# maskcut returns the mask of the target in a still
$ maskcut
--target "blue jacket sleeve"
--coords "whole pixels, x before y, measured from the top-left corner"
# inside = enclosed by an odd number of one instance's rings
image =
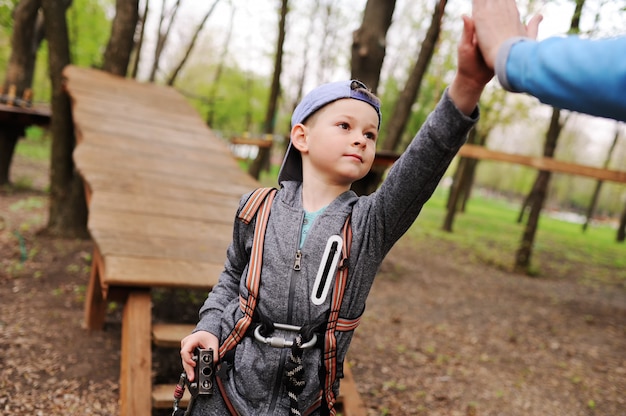
[[[618,120],[626,121],[626,36],[596,40],[585,39],[575,36],[549,38],[542,41],[536,41],[525,38],[511,39],[500,48],[496,62],[496,73],[502,86],[509,91],[528,93],[538,98],[541,102],[560,108]]]

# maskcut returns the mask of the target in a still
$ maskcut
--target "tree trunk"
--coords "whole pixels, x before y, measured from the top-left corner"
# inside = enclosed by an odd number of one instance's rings
[[[172,26],[179,8],[181,0],[178,0],[173,7],[166,30],[162,29],[165,22],[166,12],[166,0],[162,0],[161,12],[157,32],[157,41],[155,50],[153,63],[149,79],[150,82],[154,82],[156,78],[156,73],[158,72],[160,59]]]
[[[144,10],[138,21],[141,27],[140,28],[139,37],[134,47],[134,59],[131,72],[131,78],[136,79],[138,74],[139,67],[141,59],[141,53],[143,48],[143,44],[145,37],[145,31],[146,23],[149,13],[149,8],[150,0],[145,0]]]
[[[595,211],[601,190],[603,182],[602,180],[597,180],[595,188],[591,200],[586,213],[586,218],[582,228],[583,232],[587,231],[588,226],[592,219]],[[619,139],[620,127],[619,122],[616,122],[616,126],[614,138],[610,147],[608,151],[607,156],[603,165],[603,168],[607,169],[609,167],[610,161]]]
[[[112,25],[111,35],[104,54],[104,62],[103,69],[113,74],[125,77],[127,72],[134,43],[134,38],[135,32],[139,18],[138,10],[139,4],[139,0],[116,0],[116,13]]]
[[[621,215],[619,224],[617,232],[617,236],[616,241],[622,243],[626,240],[626,204],[625,202],[624,208]]]
[[[14,9],[13,16],[13,31],[11,41],[11,53],[6,71],[6,75],[1,97],[1,101],[10,105],[29,105],[28,92],[31,89],[37,50],[41,39],[37,34],[37,18],[41,0],[21,0]],[[17,142],[24,134],[24,130],[26,126],[13,123],[0,123],[0,185],[10,184],[10,167]]]
[[[442,228],[445,231],[452,232],[455,214],[461,210],[461,207],[465,205],[466,197],[463,195],[471,189],[471,184],[466,183],[473,179],[472,166],[472,159],[465,157],[460,157],[457,167],[453,177],[453,182],[449,194],[446,206],[446,214]],[[470,132],[468,138],[468,143],[476,143],[478,135],[475,127]]]
[[[275,57],[273,78],[271,87],[270,94],[264,125],[264,133],[271,136],[274,132],[278,100],[280,93],[280,78],[282,71],[282,67],[283,47],[286,35],[286,21],[288,10],[288,4],[289,0],[282,0],[281,11],[279,25],[279,34],[277,42],[277,47]],[[261,170],[268,168],[270,164],[271,147],[260,148],[257,156],[249,168],[248,172],[254,179],[259,179]]]
[[[530,199],[530,212],[521,243],[516,253],[514,269],[517,272],[528,273],[530,269],[532,250],[539,220],[540,214],[545,202],[551,176],[551,172],[547,171],[540,171],[533,187],[533,195]],[[551,122],[546,137],[546,142],[544,146],[544,157],[553,157],[554,155],[559,135],[564,124],[560,120],[560,109],[554,109],[552,115]]]
[[[411,113],[411,108],[418,96],[421,83],[433,55],[438,41],[447,0],[439,0],[433,12],[431,23],[424,40],[421,45],[420,53],[403,91],[402,91],[391,114],[391,118],[387,125],[386,133],[382,145],[383,150],[393,151],[397,149]],[[354,184],[352,188],[356,193],[362,195],[369,194],[376,190],[384,174],[385,167],[374,167],[367,176]]]
[[[201,22],[198,26],[187,49],[185,54],[179,63],[170,76],[166,84],[171,87],[174,83],[179,73],[182,69],[184,65],[187,61],[191,53],[199,35],[207,21],[209,17],[210,17],[219,1],[220,0],[214,0],[214,1],[208,12],[205,15]]]
[[[362,24],[353,34],[353,38],[351,60],[351,77],[364,82],[375,94],[378,88],[380,77],[380,73],[383,63],[386,51],[386,35],[392,21],[396,0],[368,0],[364,12]]]
[[[82,179],[75,169],[72,158],[75,142],[74,131],[69,96],[64,92],[62,71],[64,67],[70,63],[70,56],[66,17],[66,6],[55,0],[42,0],[42,7],[46,24],[46,37],[48,41],[49,55],[49,69],[52,92],[51,103],[52,115],[50,129],[52,139],[49,217],[47,231],[52,234],[65,237],[88,237],[87,226],[87,210]]]
[[[231,9],[231,13],[229,21],[228,30],[224,44],[220,56],[216,70],[215,75],[211,84],[211,90],[207,100],[209,107],[206,123],[210,128],[213,124],[213,120],[215,112],[215,108],[217,99],[217,92],[226,63],[228,51],[234,28],[233,24],[236,10],[234,6]]]
[[[530,198],[530,212],[520,246],[516,253],[514,271],[528,274],[530,270],[532,250],[541,211],[543,207],[547,193],[551,176],[551,173],[547,171],[540,171],[533,187],[533,191],[534,195]],[[560,110],[555,108],[553,112],[544,147],[544,157],[553,157],[556,147],[558,139],[564,123],[560,121]],[[585,0],[576,0],[576,5],[574,14],[571,20],[570,29],[569,33],[578,33],[580,17]]]

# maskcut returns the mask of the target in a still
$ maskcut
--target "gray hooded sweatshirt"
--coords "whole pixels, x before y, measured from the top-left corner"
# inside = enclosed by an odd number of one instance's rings
[[[299,244],[304,213],[301,182],[283,182],[273,202],[264,242],[263,263],[257,310],[271,322],[300,326],[323,320],[329,309],[331,295],[320,305],[312,304],[311,293],[327,242],[332,235],[340,235],[347,215],[352,214],[351,224],[353,235],[348,263],[349,276],[340,313],[340,318],[355,319],[363,315],[367,297],[381,263],[394,244],[410,227],[433,192],[478,117],[478,109],[468,118],[454,106],[446,91],[438,105],[428,118],[408,148],[392,167],[380,188],[370,195],[358,197],[352,190],[341,194],[315,219],[301,248]],[[276,348],[261,343],[247,335],[236,347],[233,366],[223,383],[229,399],[241,415],[289,415],[289,399],[282,381],[284,364],[291,350]],[[253,237],[254,221],[247,225],[236,220],[234,224],[233,240],[228,249],[225,267],[216,286],[212,289],[200,311],[200,320],[195,331],[209,331],[223,342],[243,313],[239,305],[239,296],[248,297],[245,281]],[[299,407],[302,412],[319,405],[321,386],[319,373],[322,362],[322,348],[304,350],[306,385],[299,397]],[[338,374],[334,389],[338,393],[343,363],[354,331],[336,333]],[[213,404],[198,402],[196,415],[225,415],[220,399],[209,399]],[[301,251],[300,270],[295,270],[296,252]],[[292,333],[277,331],[274,335],[294,338]],[[243,196],[240,210],[250,194]]]

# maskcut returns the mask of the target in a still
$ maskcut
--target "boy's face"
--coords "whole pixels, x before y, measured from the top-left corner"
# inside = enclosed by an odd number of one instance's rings
[[[364,177],[369,171],[374,160],[376,149],[376,142],[378,135],[378,115],[375,109],[368,103],[354,99],[341,99],[325,106],[312,115],[306,123],[306,145],[304,149],[300,149],[308,169],[310,173],[329,183],[344,185],[350,184]]]

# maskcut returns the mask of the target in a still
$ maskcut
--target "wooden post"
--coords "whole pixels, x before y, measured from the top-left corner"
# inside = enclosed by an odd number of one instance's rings
[[[90,277],[86,294],[84,318],[84,327],[91,330],[103,330],[106,314],[106,302],[103,295],[103,289],[101,285],[101,278],[104,267],[103,261],[97,246],[94,249]]]
[[[120,394],[120,416],[151,416],[152,412],[151,392],[152,388],[151,372],[152,368],[151,345],[151,298],[149,289],[138,289],[130,292],[124,307],[122,322],[121,349]]]

